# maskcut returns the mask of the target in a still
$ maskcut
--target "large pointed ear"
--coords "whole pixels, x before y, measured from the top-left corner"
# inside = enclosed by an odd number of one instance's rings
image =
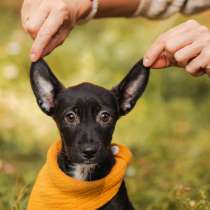
[[[44,60],[39,60],[39,61],[32,63],[30,70],[30,79],[32,88],[36,98],[38,104],[42,110],[43,111],[48,115],[52,115],[55,106],[56,98],[57,94],[64,88],[63,86],[58,80],[52,72],[49,67]]]
[[[147,85],[149,78],[149,68],[144,67],[143,64],[143,60],[141,60],[137,63],[136,63],[126,76],[120,83],[120,84],[113,88],[112,91],[117,98],[118,100],[120,111],[120,115],[124,115],[128,113],[135,105],[138,99],[140,98],[144,91]]]

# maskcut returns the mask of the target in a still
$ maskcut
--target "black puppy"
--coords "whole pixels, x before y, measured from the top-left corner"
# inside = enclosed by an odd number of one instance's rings
[[[144,67],[141,60],[136,64],[119,84],[111,90],[88,83],[83,83],[73,87],[65,88],[58,80],[44,61],[41,60],[31,65],[30,74],[31,84],[38,103],[41,109],[48,115],[54,119],[60,132],[62,143],[62,149],[58,157],[58,164],[60,168],[64,173],[77,179],[89,181],[96,180],[106,176],[112,168],[115,162],[111,149],[111,145],[112,135],[117,121],[121,116],[125,115],[133,108],[145,89],[149,78],[149,70]],[[117,195],[99,210],[132,210],[133,208],[129,200],[124,181]]]

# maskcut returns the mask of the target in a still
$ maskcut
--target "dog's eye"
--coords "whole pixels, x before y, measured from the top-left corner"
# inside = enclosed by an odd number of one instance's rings
[[[101,123],[106,124],[111,122],[112,118],[110,114],[111,113],[105,112],[107,111],[104,111],[100,112],[97,118],[97,121]]]
[[[101,115],[101,119],[104,123],[105,122],[109,121],[110,118],[110,114],[106,112],[103,112]]]
[[[73,111],[68,113],[65,115],[65,118],[66,122],[71,123],[72,124],[80,122],[79,121],[78,117]]]

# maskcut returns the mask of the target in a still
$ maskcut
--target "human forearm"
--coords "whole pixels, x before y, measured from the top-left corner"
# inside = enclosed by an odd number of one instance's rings
[[[189,15],[192,14],[209,9],[210,9],[210,1],[208,0],[139,0],[99,0],[99,9],[97,13],[96,18],[105,17],[130,17],[134,13],[138,6],[139,3],[140,5],[140,9],[139,16],[140,16],[153,19],[158,19],[165,18],[172,15],[176,13],[181,13]]]
[[[99,0],[99,7],[98,11],[96,15],[96,18],[111,17],[130,17],[134,12],[138,6],[139,2],[139,0]]]

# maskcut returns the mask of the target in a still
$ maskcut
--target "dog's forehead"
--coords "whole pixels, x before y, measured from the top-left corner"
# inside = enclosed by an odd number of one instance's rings
[[[74,86],[67,88],[60,94],[59,99],[63,101],[64,100],[68,103],[75,102],[78,100],[87,101],[91,100],[96,102],[104,104],[109,106],[110,105],[114,105],[116,104],[116,100],[113,94],[108,90],[102,87],[89,83],[83,83],[76,86]]]

